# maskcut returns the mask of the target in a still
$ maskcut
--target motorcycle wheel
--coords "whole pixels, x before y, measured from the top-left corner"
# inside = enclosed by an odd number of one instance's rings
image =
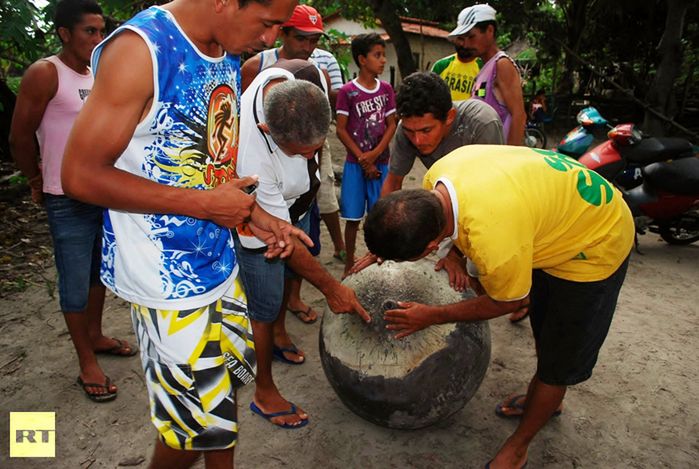
[[[699,213],[694,212],[684,214],[669,222],[663,224],[659,226],[659,233],[663,240],[672,245],[687,245],[699,240]]]
[[[537,128],[532,127],[525,129],[525,145],[531,148],[538,148],[545,149],[547,141],[546,136],[541,130]]]

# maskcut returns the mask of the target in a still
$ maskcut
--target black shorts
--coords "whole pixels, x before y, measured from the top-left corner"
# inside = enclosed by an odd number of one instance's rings
[[[596,363],[599,351],[607,335],[617,303],[617,299],[627,271],[628,257],[608,279],[592,282],[576,282],[557,278],[541,270],[534,270],[531,294],[530,320],[537,348],[537,376],[543,382],[550,385],[573,385],[589,379]]]

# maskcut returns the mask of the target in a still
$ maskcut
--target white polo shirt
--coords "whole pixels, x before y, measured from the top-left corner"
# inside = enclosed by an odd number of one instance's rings
[[[280,78],[295,80],[294,76],[286,70],[274,67],[261,71],[241,96],[239,152],[237,162],[237,173],[239,177],[259,175],[259,185],[256,194],[257,203],[268,213],[286,221],[290,221],[289,209],[298,197],[309,191],[310,185],[307,159],[300,155],[288,155],[277,146],[270,135],[264,133],[256,124],[265,122],[263,103],[263,90],[270,81]],[[254,236],[246,236],[242,230],[237,230],[243,247],[252,249],[264,247],[264,243]]]

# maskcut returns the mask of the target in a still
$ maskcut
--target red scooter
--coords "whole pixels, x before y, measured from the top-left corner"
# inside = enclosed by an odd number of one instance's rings
[[[699,240],[699,161],[690,143],[682,139],[645,138],[633,124],[620,124],[608,132],[609,139],[583,155],[579,161],[611,182],[621,191],[634,216],[637,234],[644,234],[647,230],[659,234],[668,244],[685,245]]]

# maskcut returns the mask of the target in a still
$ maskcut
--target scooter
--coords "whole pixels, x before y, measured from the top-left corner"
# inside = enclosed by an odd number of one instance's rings
[[[607,131],[611,127],[608,121],[598,112],[596,108],[590,106],[580,110],[576,117],[576,119],[579,125],[567,133],[558,145],[555,151],[576,159],[580,158],[588,149],[594,140],[596,134],[601,130]]]
[[[680,245],[691,244],[699,239],[699,161],[690,142],[676,138],[645,138],[633,124],[624,124],[614,127],[608,134],[609,140],[599,145],[581,157],[579,161],[611,182],[621,191],[634,216],[637,234],[645,234],[646,230],[659,234],[669,244]]]
[[[525,145],[531,148],[538,148],[542,149],[546,148],[547,141],[547,137],[544,131],[543,124],[542,122],[537,122],[532,120],[528,120],[526,124],[525,131],[525,136],[524,141]]]

